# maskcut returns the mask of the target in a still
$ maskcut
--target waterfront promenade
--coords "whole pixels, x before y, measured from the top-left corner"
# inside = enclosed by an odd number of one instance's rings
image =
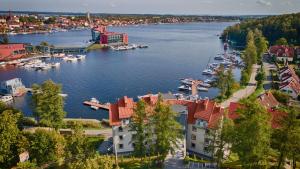
[[[246,98],[252,94],[256,89],[256,85],[257,81],[255,79],[257,72],[258,68],[259,70],[259,65],[255,64],[254,66],[253,64],[251,76],[248,85],[243,89],[239,90],[233,94],[230,98],[221,103],[221,106],[225,108],[227,108],[230,104],[232,102],[237,102],[242,99],[245,98]]]

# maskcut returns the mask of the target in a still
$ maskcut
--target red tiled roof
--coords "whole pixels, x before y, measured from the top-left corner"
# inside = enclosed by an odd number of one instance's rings
[[[271,127],[274,128],[279,128],[280,126],[280,119],[286,115],[286,113],[281,111],[270,108],[266,110],[268,111],[267,112],[271,114]],[[239,103],[235,103],[231,102],[228,109],[228,118],[229,118],[233,120],[239,118],[239,114],[237,112],[238,109],[242,109],[243,105]]]
[[[217,105],[214,101],[211,101],[207,99],[203,100],[202,100],[194,102],[190,102],[187,104],[188,110],[188,123],[191,124],[195,124],[195,123],[197,119],[201,119],[207,121],[208,125],[209,128],[213,128],[217,123],[217,122],[223,114],[224,113],[224,109],[218,106]]]
[[[186,100],[166,99],[165,102],[172,105],[180,105],[187,106],[188,114],[188,118],[187,120],[189,124],[195,124],[196,119],[201,119],[207,121],[208,125],[209,129],[210,128],[214,127],[217,122],[224,112],[224,109],[217,106],[215,102],[207,100],[193,101]],[[110,125],[114,126],[115,125],[120,125],[121,123],[121,119],[128,118],[132,116],[134,112],[134,108],[135,104],[132,99],[125,96],[125,97],[118,100],[118,102],[114,104],[110,104],[109,117],[110,121]],[[147,104],[151,105],[154,105],[157,101],[158,98],[157,95],[147,95],[140,98],[143,99]]]
[[[109,114],[110,124],[111,125],[120,125],[120,121],[125,118],[129,118],[131,117],[133,113],[133,109],[135,104],[132,98],[127,98],[129,97],[125,96],[124,97],[118,100],[117,103],[113,104],[110,104]]]
[[[293,58],[294,56],[294,48],[282,45],[274,45],[276,46],[271,46],[269,50],[270,53],[275,55],[277,57],[288,57]]]
[[[270,93],[269,91],[259,96],[258,97],[257,99],[259,103],[265,107],[266,108],[273,108],[279,106],[280,103],[278,102],[271,92]]]
[[[271,124],[272,128],[276,128],[275,129],[280,127],[280,122],[284,116],[285,117],[287,114],[287,113],[274,109],[268,109],[268,111],[271,115]]]
[[[299,95],[300,93],[300,84],[299,82],[295,82],[297,81],[293,79],[292,80],[288,82],[284,82],[280,84],[279,88],[281,89],[285,87],[288,87],[294,91]]]

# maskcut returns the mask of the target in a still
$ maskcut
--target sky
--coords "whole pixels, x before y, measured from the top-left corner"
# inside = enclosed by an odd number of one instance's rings
[[[32,11],[55,12],[81,12],[102,13],[146,14],[186,14],[209,15],[249,15],[272,14],[279,14],[300,12],[300,0],[0,0],[0,10],[3,11],[11,10],[16,11]]]

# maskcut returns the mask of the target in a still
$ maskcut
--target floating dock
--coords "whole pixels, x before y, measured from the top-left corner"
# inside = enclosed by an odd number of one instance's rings
[[[101,109],[108,110],[110,109],[110,104],[109,103],[105,104],[102,104],[89,101],[84,101],[83,104],[89,106],[93,106],[97,107]]]

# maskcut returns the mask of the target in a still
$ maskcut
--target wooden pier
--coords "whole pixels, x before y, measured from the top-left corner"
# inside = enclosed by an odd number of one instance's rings
[[[89,101],[84,101],[83,104],[89,106],[93,106],[97,107],[101,109],[108,110],[110,109],[110,104],[109,103],[107,104],[102,104]]]

